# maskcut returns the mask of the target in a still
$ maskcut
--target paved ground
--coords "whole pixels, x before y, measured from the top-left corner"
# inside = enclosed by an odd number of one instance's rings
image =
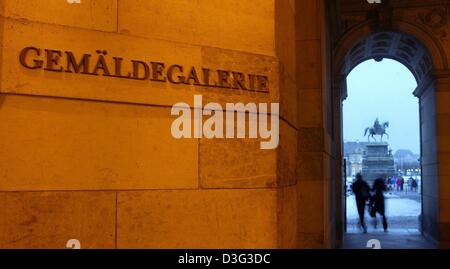
[[[386,192],[386,196],[395,196],[401,198],[405,198],[414,200],[420,203],[421,201],[421,194],[417,192],[407,191],[406,190],[402,192],[393,190],[393,191]]]
[[[388,217],[389,230],[386,234],[383,230],[380,217],[377,218],[377,228],[374,227],[374,219],[370,218],[366,211],[366,222],[368,229],[368,233],[363,235],[359,222],[353,194],[347,197],[347,232],[345,236],[343,248],[348,249],[366,249],[368,241],[372,239],[379,240],[382,249],[429,249],[434,247],[431,243],[427,242],[418,230],[420,223],[419,217],[421,210],[421,193],[407,191],[399,192],[395,191],[385,192],[386,200],[386,213]]]
[[[419,229],[420,225],[420,221],[419,218],[421,210],[421,194],[414,192],[398,192],[395,191],[391,192],[386,192],[386,214],[388,219],[389,229]],[[354,196],[351,195],[347,197],[347,229],[360,229],[359,222]],[[369,227],[374,227],[375,220],[369,217],[368,211],[366,213],[366,222]],[[381,220],[378,215],[377,227],[381,230]]]
[[[401,229],[396,230],[392,230],[386,233],[384,232],[370,230],[367,234],[358,233],[354,232],[345,234],[343,249],[367,249],[367,242],[372,239],[379,240],[382,249],[434,249],[435,247],[429,242],[420,234],[418,230],[410,229],[411,230]]]
[[[389,217],[387,218],[389,229],[413,229],[415,230],[419,229],[419,218],[416,216],[406,216],[402,217]],[[355,230],[358,232],[362,231],[359,224],[359,219],[347,219],[347,230]],[[366,216],[366,224],[369,229],[375,229],[374,224],[375,220]],[[377,230],[382,231],[381,217],[377,216]]]

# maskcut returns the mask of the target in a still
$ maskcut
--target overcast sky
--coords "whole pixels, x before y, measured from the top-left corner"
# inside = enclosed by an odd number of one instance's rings
[[[344,118],[344,140],[349,141],[367,141],[367,137],[364,137],[364,131],[366,127],[373,126],[374,120],[378,117],[381,123],[389,121],[391,126],[386,130],[390,136],[389,143],[394,152],[399,149],[409,149],[418,155],[420,151],[419,110],[418,99],[412,94],[417,85],[413,75],[405,66],[393,60],[385,59],[379,63],[372,60],[367,61],[357,66],[349,75],[347,79],[348,93],[348,97],[344,102],[343,108]]]

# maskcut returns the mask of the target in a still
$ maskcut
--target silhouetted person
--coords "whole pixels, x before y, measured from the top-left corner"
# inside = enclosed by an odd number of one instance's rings
[[[384,193],[387,189],[386,185],[383,179],[379,178],[374,181],[372,189],[374,191],[374,195],[371,198],[371,210],[370,215],[375,218],[375,227],[376,225],[376,213],[380,214],[382,217],[383,227],[385,232],[387,231],[388,225],[387,220],[385,214],[385,200]]]
[[[417,191],[418,184],[416,180],[413,178],[411,182],[411,190],[413,191]]]
[[[389,191],[391,191],[393,188],[394,183],[394,179],[392,177],[388,177],[387,182],[387,186]]]
[[[410,191],[412,191],[412,182],[413,178],[411,177],[407,180],[407,184],[408,186]]]
[[[352,185],[352,190],[355,195],[356,202],[358,213],[360,219],[360,223],[363,229],[364,233],[367,233],[367,227],[366,227],[364,218],[365,216],[365,210],[366,202],[370,197],[370,188],[366,181],[363,180],[362,176],[359,172],[356,176],[356,180]]]
[[[404,181],[403,176],[402,178],[401,176],[397,178],[397,183],[396,181],[397,187],[397,191],[403,191],[404,186],[403,186],[405,182]]]

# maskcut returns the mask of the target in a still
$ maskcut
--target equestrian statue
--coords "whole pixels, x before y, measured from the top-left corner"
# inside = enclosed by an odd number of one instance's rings
[[[377,117],[374,123],[373,127],[368,127],[365,129],[365,133],[364,136],[368,135],[368,140],[370,143],[370,137],[376,141],[374,142],[377,142],[377,138],[376,140],[375,135],[380,135],[381,137],[381,142],[383,142],[383,137],[385,134],[388,138],[389,140],[389,136],[386,130],[389,126],[389,122],[385,122],[382,124],[381,125]]]

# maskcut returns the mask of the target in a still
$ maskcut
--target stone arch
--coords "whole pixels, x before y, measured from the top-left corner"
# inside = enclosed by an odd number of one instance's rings
[[[406,66],[414,76],[419,84],[429,75],[432,70],[432,60],[426,48],[415,38],[401,32],[387,31],[383,31],[368,36],[356,43],[347,53],[345,57],[340,70],[342,74],[347,75],[359,64],[370,59],[380,61],[386,58],[395,60]]]
[[[394,59],[407,67],[415,77],[418,85],[414,93],[419,98],[421,125],[421,142],[422,174],[432,175],[434,183],[432,188],[425,191],[433,194],[423,199],[422,233],[435,242],[439,242],[439,188],[438,171],[436,170],[437,152],[433,149],[437,149],[436,110],[435,74],[448,68],[447,57],[439,41],[433,36],[414,24],[402,21],[394,21],[389,29],[375,30],[369,21],[357,25],[347,31],[345,35],[336,44],[333,55],[333,108],[335,117],[334,126],[334,136],[337,141],[342,141],[342,102],[347,96],[346,78],[353,68],[362,62],[371,59],[379,60],[386,58]],[[338,183],[343,180],[343,164],[342,155],[338,153],[337,168],[337,175]],[[344,216],[345,212],[337,210],[337,219],[345,220]],[[345,203],[342,196],[336,200],[338,205]],[[337,143],[337,151],[342,153],[342,143]],[[343,225],[345,228],[345,223],[339,223]]]
[[[340,38],[334,50],[334,64],[333,68],[334,74],[344,75],[340,71],[348,51],[354,44],[378,32],[398,32],[415,38],[428,52],[432,61],[434,70],[443,70],[448,69],[448,61],[444,50],[440,42],[432,35],[418,26],[415,25],[408,22],[400,21],[393,21],[391,28],[384,31],[375,31],[371,26],[370,22],[367,21],[351,28]]]

